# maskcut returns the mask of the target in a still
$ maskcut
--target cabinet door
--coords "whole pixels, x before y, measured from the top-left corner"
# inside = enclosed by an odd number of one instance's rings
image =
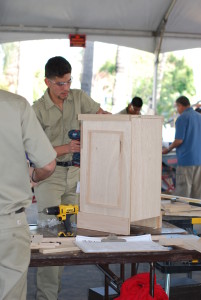
[[[120,227],[126,227],[126,229],[121,229],[121,233],[126,230],[126,235],[130,228],[130,181],[131,141],[131,123],[128,121],[116,122],[118,121],[83,121],[82,126],[81,166],[80,183],[80,213],[78,216],[78,227],[93,229],[110,232],[116,232],[115,226]],[[86,221],[81,220],[85,213]]]
[[[132,119],[132,166],[131,189],[131,222],[152,218],[160,216],[161,190],[161,177],[162,155],[162,118],[158,117],[144,116],[144,117]]]

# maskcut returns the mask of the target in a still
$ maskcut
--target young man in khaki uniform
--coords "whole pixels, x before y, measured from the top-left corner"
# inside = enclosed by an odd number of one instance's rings
[[[100,105],[93,100],[81,90],[77,89],[70,89],[72,80],[71,73],[71,66],[67,60],[62,57],[54,57],[49,59],[45,67],[45,81],[47,89],[43,97],[33,104],[33,108],[42,127],[57,153],[57,165],[54,174],[35,188],[35,194],[39,211],[43,210],[46,207],[62,204],[79,204],[79,194],[75,192],[79,181],[79,167],[72,166],[72,157],[74,152],[80,152],[80,142],[69,138],[68,134],[70,130],[80,130],[80,125],[78,119],[78,114],[97,114],[106,113],[100,107]],[[59,267],[45,267],[43,268],[38,268],[37,275],[37,300],[56,300],[60,287],[61,275],[63,268]],[[39,215],[44,219],[51,216]]]
[[[134,97],[127,107],[118,113],[119,114],[128,114],[137,115],[141,115],[141,111],[143,104],[143,102],[141,98],[139,97]]]
[[[0,150],[0,168],[1,172],[0,189],[0,280],[0,299],[7,300],[15,299],[26,300],[27,273],[30,257],[30,238],[29,227],[26,220],[25,210],[31,203],[32,197],[28,167],[25,152],[27,153],[29,157],[35,165],[32,175],[33,181],[37,182],[46,178],[51,175],[55,168],[56,163],[55,160],[56,154],[41,127],[37,119],[33,110],[25,99],[20,96],[1,90],[0,91],[0,139],[1,143]]]

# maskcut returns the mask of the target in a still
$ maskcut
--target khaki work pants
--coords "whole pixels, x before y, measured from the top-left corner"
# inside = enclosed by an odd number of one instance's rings
[[[54,206],[62,204],[79,204],[79,194],[76,193],[77,184],[80,179],[80,169],[77,167],[68,167],[56,166],[55,172],[47,179],[34,188],[39,212],[47,207]],[[38,268],[37,275],[37,300],[57,300],[60,289],[63,267],[54,266],[56,267],[44,267]],[[43,214],[39,213],[39,219],[50,219],[52,216],[46,216]]]
[[[201,166],[178,166],[176,170],[176,189],[175,193],[178,197],[179,196],[194,198],[201,199]]]
[[[12,213],[12,214],[0,216],[0,300],[26,300],[27,286],[27,272],[30,261],[30,234],[29,227],[27,223],[26,216],[24,212],[18,214]]]

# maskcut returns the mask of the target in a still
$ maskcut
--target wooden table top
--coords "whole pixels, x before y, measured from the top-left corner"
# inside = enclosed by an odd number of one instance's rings
[[[201,259],[201,253],[194,250],[188,250],[176,248],[169,251],[145,252],[138,252],[104,253],[84,253],[80,250],[71,252],[67,252],[52,254],[42,254],[36,251],[32,251],[31,256],[30,267],[55,266],[59,266],[78,265],[101,264],[112,264],[119,263],[117,264],[134,263],[141,263],[162,262],[169,261],[173,262],[180,261],[190,261],[194,259]]]
[[[201,259],[201,253],[194,250],[187,250],[180,248],[176,247],[171,250],[167,251],[148,252],[132,252],[110,253],[84,253],[78,249],[78,251],[46,254],[42,254],[35,250],[32,251],[31,256],[30,267],[46,266],[57,266],[80,265],[98,264],[133,263],[141,263],[145,262],[149,263],[153,262],[178,261],[190,261],[194,259]],[[163,222],[163,228],[161,229],[150,229],[143,227],[131,226],[131,235],[140,235],[149,233],[158,235],[163,233],[163,229],[167,229],[176,228],[175,226],[167,223]],[[77,234],[87,236],[104,236],[109,234],[107,233],[94,231],[82,229],[77,229]],[[46,229],[46,232],[43,228],[42,232],[44,236],[55,236],[55,231],[53,234],[51,229]]]

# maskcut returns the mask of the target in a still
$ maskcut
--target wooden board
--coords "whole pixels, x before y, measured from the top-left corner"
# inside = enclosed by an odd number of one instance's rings
[[[195,217],[201,217],[201,210],[199,211],[191,211],[187,212],[187,211],[182,212],[184,211],[176,212],[165,212],[164,215],[169,216],[180,216]]]
[[[77,251],[81,250],[75,245],[63,245],[59,246],[55,248],[41,248],[40,247],[39,252],[44,254],[57,253],[66,252]]]
[[[79,249],[75,244],[75,238],[71,237],[49,237],[45,238],[41,235],[32,235],[31,238],[31,246],[30,244],[31,250],[39,250],[39,252],[44,254],[71,251],[79,250]]]
[[[57,242],[53,243],[52,242],[50,243],[43,242],[39,243],[35,244],[37,243],[31,243],[31,249],[39,249],[37,250],[41,249],[45,248],[45,249],[47,248],[54,249],[58,246],[60,246],[60,243],[55,243]]]
[[[192,202],[196,203],[201,204],[201,200],[199,199],[185,197],[173,195],[165,194],[161,194],[161,198],[164,200],[176,199],[178,202],[181,201],[185,202],[186,203]]]
[[[166,200],[162,200],[161,203],[161,209],[164,210],[165,214],[168,213],[173,213],[188,212],[197,211],[201,211],[201,207],[192,206],[188,204],[176,202],[175,203],[171,203],[171,202]]]
[[[201,252],[201,239],[196,240],[192,239],[185,239],[187,238],[181,239],[176,238],[166,239],[164,238],[159,240],[159,244],[165,246],[178,246],[185,249],[190,250],[195,250],[199,252]]]
[[[141,220],[139,221],[131,222],[132,225],[142,226],[146,227],[157,228],[161,228],[162,226],[162,214],[161,216],[148,219]]]

